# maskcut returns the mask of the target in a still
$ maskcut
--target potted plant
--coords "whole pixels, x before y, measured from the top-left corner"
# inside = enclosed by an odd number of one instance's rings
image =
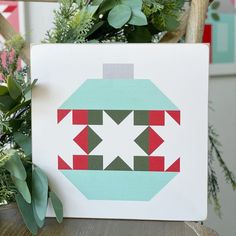
[[[19,56],[24,44],[24,41],[19,35],[6,42],[0,53],[0,142],[0,204],[8,204],[16,201],[19,210],[27,227],[32,234],[37,234],[38,229],[43,227],[49,198],[51,200],[56,216],[58,222],[62,222],[63,212],[62,204],[54,192],[49,188],[47,177],[41,169],[32,163],[31,152],[31,90],[36,81],[30,82],[28,75],[28,68],[21,65]]]

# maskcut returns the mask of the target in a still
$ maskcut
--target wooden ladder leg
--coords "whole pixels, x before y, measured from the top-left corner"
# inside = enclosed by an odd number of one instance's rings
[[[209,0],[192,0],[191,3],[190,11],[189,16],[186,32],[186,43],[201,43],[202,41],[206,16],[209,3]]]
[[[13,37],[17,35],[19,35],[18,34],[12,26],[5,18],[0,12],[0,34],[2,35],[4,39],[9,40]],[[24,47],[21,52],[21,57],[26,64],[29,65],[30,63],[30,45],[27,43],[25,43]]]

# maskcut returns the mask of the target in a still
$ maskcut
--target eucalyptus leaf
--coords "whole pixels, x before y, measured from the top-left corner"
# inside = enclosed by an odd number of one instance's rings
[[[120,3],[118,3],[118,0],[104,0],[101,4],[99,8],[99,14],[104,13],[107,11],[111,10],[113,8]]]
[[[9,160],[5,163],[5,167],[11,174],[13,176],[21,180],[25,180],[26,178],[26,172],[21,160],[19,156],[16,151],[13,151],[9,154],[10,156]]]
[[[50,191],[49,196],[51,200],[54,211],[56,215],[56,218],[59,223],[61,223],[63,219],[63,208],[62,204],[60,200],[54,192]]]
[[[129,20],[131,16],[131,8],[129,6],[120,4],[121,5],[118,5],[111,10],[108,15],[108,23],[113,27],[117,29],[120,28],[126,24]]]
[[[16,81],[17,80],[14,80],[12,76],[8,76],[7,79],[7,84],[9,92],[10,95],[12,99],[17,100],[17,101],[21,99],[22,95],[22,90],[20,86]]]
[[[39,228],[42,228],[45,222],[45,219],[41,220],[37,217],[39,216],[37,215],[34,207],[32,207],[35,220],[36,223]]]
[[[8,89],[7,86],[4,85],[0,85],[0,96],[3,95],[4,95],[8,93]]]
[[[32,202],[35,212],[40,220],[43,221],[45,217],[47,208],[48,200],[48,181],[46,176],[43,172],[39,167],[35,167],[33,171],[32,172]]]
[[[20,212],[23,218],[23,220],[29,230],[33,235],[37,235],[38,231],[38,228],[34,218],[32,207],[30,204],[28,204],[20,194],[18,194],[15,196],[16,202],[17,204]]]
[[[146,25],[148,24],[146,16],[141,10],[137,9],[133,9],[132,12],[132,16],[129,22],[128,23],[132,25],[134,25],[141,26]]]
[[[31,203],[31,194],[30,194],[28,186],[25,180],[21,180],[17,178],[16,178],[13,176],[11,176],[14,184],[15,184],[16,187],[19,192],[23,197],[27,203]]]
[[[126,5],[133,9],[137,9],[141,10],[142,9],[142,5],[143,1],[141,0],[121,0],[121,4],[122,4]]]
[[[17,144],[21,147],[27,157],[29,155],[32,153],[31,146],[31,137],[25,135],[19,132],[15,132],[17,133],[14,133],[14,139]]]

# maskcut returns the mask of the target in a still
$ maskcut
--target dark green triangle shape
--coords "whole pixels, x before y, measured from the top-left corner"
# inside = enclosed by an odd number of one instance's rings
[[[135,141],[139,146],[141,148],[148,154],[149,144],[149,130],[147,127],[135,140]]]
[[[88,129],[88,153],[90,153],[102,140],[89,126]]]
[[[115,160],[110,163],[105,169],[106,170],[113,170],[128,171],[132,171],[132,169],[118,156]]]
[[[133,111],[127,110],[105,110],[106,113],[118,124],[119,124]]]

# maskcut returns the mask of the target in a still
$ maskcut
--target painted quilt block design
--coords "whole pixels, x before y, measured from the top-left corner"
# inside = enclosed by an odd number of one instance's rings
[[[15,29],[17,31],[19,31],[19,14],[18,3],[13,1],[7,1],[9,2],[4,1],[0,1],[0,12],[11,24]]]
[[[38,78],[38,82],[32,93],[32,161],[46,173],[50,181],[50,186],[63,202],[64,217],[87,218],[186,221],[203,221],[207,214],[207,170],[208,92],[209,46],[201,44],[72,44],[44,44],[31,47],[31,78]],[[53,218],[54,212],[50,205],[46,215]]]
[[[73,139],[79,150],[70,157],[72,165],[68,164],[60,153],[58,153],[58,169],[84,194],[87,199],[100,200],[122,200],[149,201],[177,175],[181,170],[181,158],[176,155],[176,161],[169,166],[165,165],[165,152],[162,157],[155,155],[155,151],[166,141],[158,133],[158,127],[165,127],[165,122],[166,116],[170,116],[177,125],[181,125],[181,113],[177,106],[167,97],[148,79],[88,79],[65,101],[57,111],[57,123],[60,129],[60,127],[66,119],[70,119],[71,126],[76,127],[81,127],[80,131]]]
[[[210,61],[211,63],[216,64],[220,64],[235,63],[235,15],[233,14],[229,14],[220,12],[219,15],[220,19],[218,22],[210,17],[211,11],[207,14],[209,15],[207,19],[203,38],[203,42],[208,43],[210,43],[211,54]]]

